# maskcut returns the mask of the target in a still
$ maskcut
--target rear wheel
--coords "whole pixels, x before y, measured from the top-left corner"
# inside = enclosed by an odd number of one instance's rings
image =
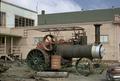
[[[36,71],[42,71],[46,70],[47,66],[47,64],[45,62],[45,58],[42,52],[38,49],[33,49],[35,50],[32,50],[28,53],[26,61],[27,61],[28,66],[32,69]]]

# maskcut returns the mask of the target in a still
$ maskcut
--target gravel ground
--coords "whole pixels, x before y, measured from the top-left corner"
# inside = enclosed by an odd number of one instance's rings
[[[81,76],[83,75],[78,75],[75,73],[70,73],[68,78],[39,78],[41,77],[34,78],[34,72],[25,65],[27,64],[13,63],[11,64],[9,64],[9,68],[10,66],[9,70],[8,70],[5,72],[1,74],[0,75],[0,81],[106,81],[105,78],[105,72],[104,72],[101,74],[93,74],[87,77]]]

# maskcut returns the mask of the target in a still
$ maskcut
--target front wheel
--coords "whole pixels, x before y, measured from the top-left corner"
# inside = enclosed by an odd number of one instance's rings
[[[114,78],[113,80],[112,75],[108,72],[106,72],[106,77],[107,81],[114,81]]]
[[[86,58],[81,58],[79,59],[78,59],[75,66],[77,73],[81,74],[82,75],[87,76],[92,73],[92,64],[90,59]]]

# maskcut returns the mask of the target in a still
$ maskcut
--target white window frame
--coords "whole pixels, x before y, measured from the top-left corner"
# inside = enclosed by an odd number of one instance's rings
[[[109,35],[100,35],[100,42],[103,43],[108,43],[109,41]]]

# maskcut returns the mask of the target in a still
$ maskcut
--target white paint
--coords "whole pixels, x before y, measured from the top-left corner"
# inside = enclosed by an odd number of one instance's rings
[[[22,16],[28,18],[36,20],[35,21],[35,26],[37,26],[37,13],[32,12],[21,8],[19,8],[15,6],[7,4],[2,2],[1,5],[1,11],[6,13],[6,27],[13,28],[15,25],[15,15],[17,15]]]

